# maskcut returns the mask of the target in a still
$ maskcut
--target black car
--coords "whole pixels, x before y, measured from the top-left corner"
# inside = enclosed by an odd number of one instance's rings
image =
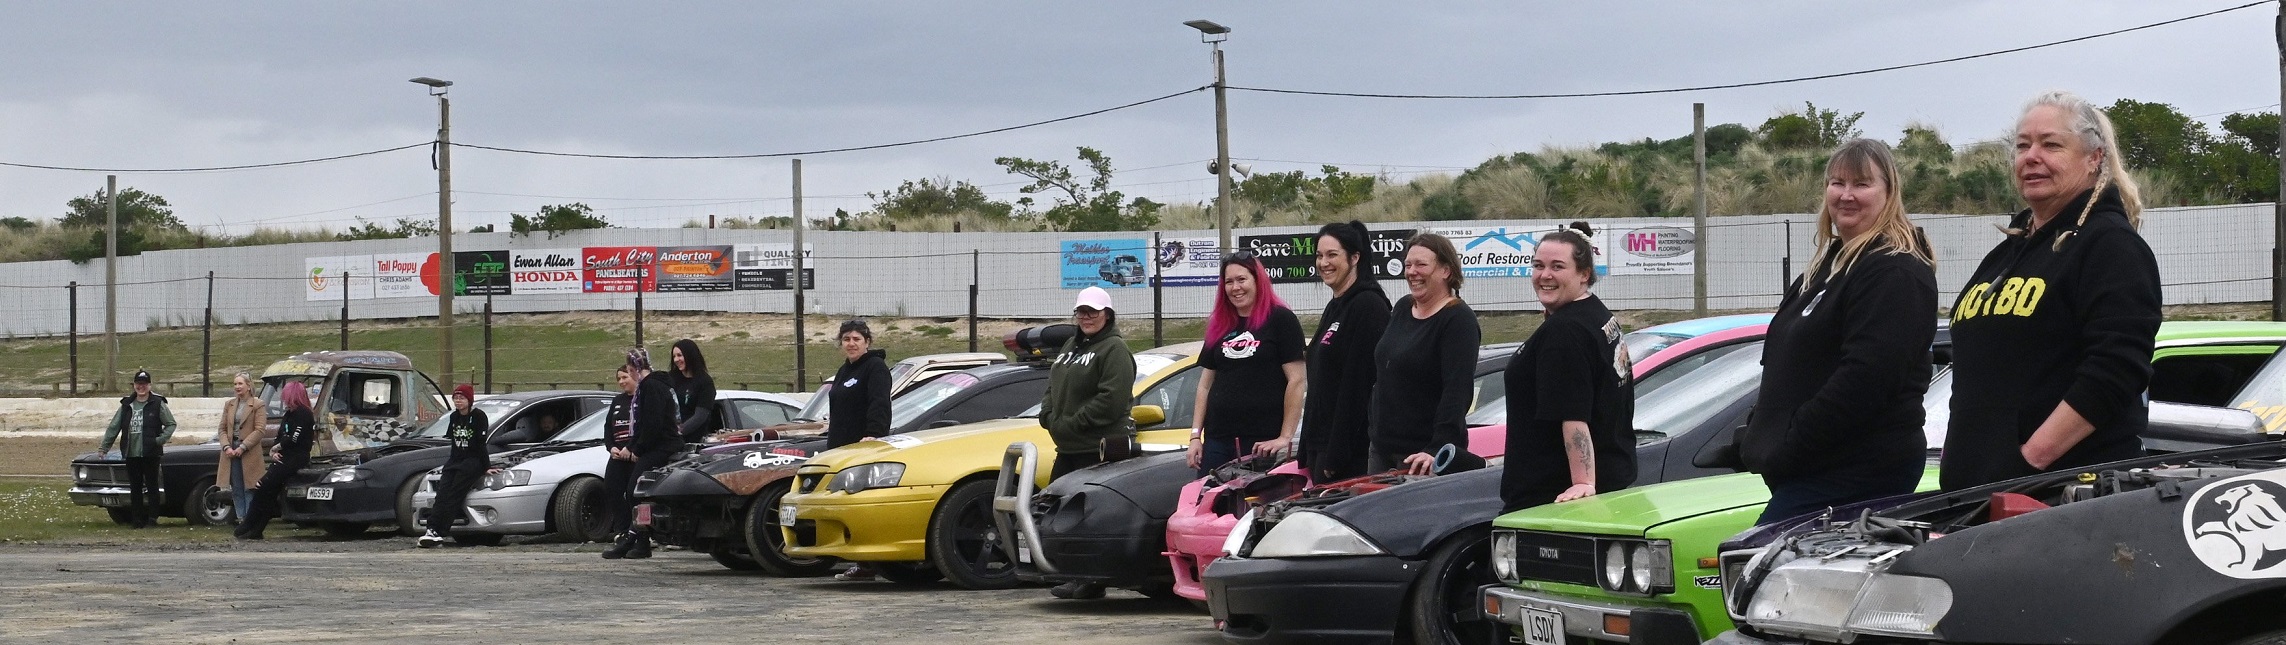
[[[226,525],[235,522],[235,510],[230,493],[216,484],[217,466],[221,452],[221,444],[210,442],[187,446],[168,446],[159,459],[161,504],[155,511],[156,515],[185,517],[191,525]],[[74,483],[69,493],[75,504],[104,507],[112,521],[120,525],[130,525],[133,521],[128,502],[128,477],[124,461],[108,455],[89,453],[76,456],[70,467]]]
[[[1134,590],[1152,597],[1172,597],[1175,581],[1165,553],[1167,520],[1177,509],[1181,489],[1199,478],[1182,451],[1086,468],[1059,478],[1031,498],[1029,505],[1039,539],[1022,538],[1038,548],[1027,548],[1017,566],[1017,578],[1029,582],[1086,582]],[[1519,343],[1503,343],[1480,347],[1474,382],[1476,421],[1492,417],[1494,403],[1504,392],[1503,370]],[[1001,490],[1014,490],[1013,480],[1033,477],[1019,468],[1003,468]],[[1022,508],[1022,503],[1009,500],[1011,508]],[[1008,529],[1012,537],[1018,531],[1012,524]],[[996,520],[1013,520],[996,513]],[[1053,571],[1041,566],[1044,559]]]
[[[787,493],[798,465],[827,448],[821,436],[715,446],[668,466],[640,475],[634,493],[648,505],[653,536],[661,542],[707,552],[732,570],[759,570],[782,576],[810,576],[826,573],[832,561],[791,558],[779,550],[784,538],[777,524],[778,500]],[[891,435],[1014,416],[1039,403],[1045,394],[1049,362],[1033,361],[973,368],[941,377],[897,395],[891,402]]]
[[[2277,609],[2286,589],[2286,445],[2263,433],[2262,419],[2242,409],[2206,408],[2205,418],[2190,415],[2216,443],[2256,442],[2247,445],[2162,455],[2036,475],[1958,491],[1893,498],[1750,530],[1725,543],[1720,558],[1726,609],[1739,630],[1718,635],[1712,643],[1766,645],[1780,643],[2228,643],[2255,645],[2286,643],[2286,614]],[[2180,410],[2166,411],[2154,404],[2152,424],[2185,416]]]
[[[287,521],[321,527],[329,533],[343,536],[361,534],[374,524],[386,523],[400,535],[418,535],[421,531],[412,513],[412,497],[424,473],[443,464],[450,452],[445,433],[446,418],[441,418],[411,435],[380,446],[313,459],[312,465],[288,480],[281,518]],[[493,427],[486,442],[496,451],[512,445],[543,442],[584,416],[601,411],[609,405],[612,393],[592,390],[551,390],[494,395],[475,401],[472,406],[485,413]]]

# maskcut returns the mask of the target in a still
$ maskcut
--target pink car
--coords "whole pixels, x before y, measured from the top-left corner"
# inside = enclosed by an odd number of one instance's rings
[[[1290,498],[1310,485],[1298,464],[1289,461],[1265,473],[1239,476],[1210,489],[1211,478],[1193,481],[1181,490],[1176,511],[1166,521],[1166,554],[1172,567],[1175,594],[1199,603],[1206,602],[1206,593],[1198,579],[1207,566],[1224,554],[1224,544],[1242,514],[1257,503]],[[1701,350],[1764,335],[1768,315],[1743,315],[1701,320],[1651,328],[1629,334],[1629,346],[1650,352],[1633,364],[1639,395],[1700,363]],[[1478,387],[1495,390],[1478,394],[1479,409],[1470,415],[1470,452],[1489,459],[1505,454],[1505,404],[1500,401],[1498,371],[1479,370]],[[1691,326],[1702,328],[1712,322],[1723,328],[1675,340],[1676,335],[1663,333],[1663,328]],[[1662,375],[1662,368],[1674,363],[1679,369]],[[1648,342],[1633,342],[1642,337]]]

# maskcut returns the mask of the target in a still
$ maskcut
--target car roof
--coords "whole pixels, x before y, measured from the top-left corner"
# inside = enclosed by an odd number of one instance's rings
[[[1750,325],[1767,324],[1774,315],[1770,313],[1750,313],[1716,316],[1680,321],[1657,325],[1638,330],[1639,332],[1686,338],[1694,337]]]
[[[527,402],[531,401],[576,396],[599,396],[608,397],[615,396],[616,393],[602,390],[579,390],[558,389],[554,390],[544,390],[524,391],[483,395],[479,400],[486,401],[504,401]]]
[[[747,390],[722,389],[716,391],[716,398],[720,400],[727,399],[762,400],[780,403],[798,409],[802,407],[804,402],[784,394],[762,392]]]
[[[2156,341],[2163,345],[2208,344],[2200,341],[2225,341],[2233,339],[2259,340],[2272,342],[2286,340],[2286,322],[2254,321],[2166,321],[2161,324],[2156,335]]]
[[[941,363],[971,362],[986,361],[1008,361],[1007,356],[1003,354],[983,352],[957,352],[922,355],[909,357],[898,361],[899,364],[927,365]]]

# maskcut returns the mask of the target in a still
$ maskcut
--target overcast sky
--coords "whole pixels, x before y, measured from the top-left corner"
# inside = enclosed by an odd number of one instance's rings
[[[587,153],[673,155],[742,154],[877,144],[1017,125],[1141,100],[1211,83],[1209,48],[1181,21],[1206,17],[1235,29],[1225,46],[1232,85],[1355,92],[1496,94],[1629,90],[1765,80],[1924,61],[2098,33],[2241,4],[2241,0],[1952,2],[1069,2],[738,2],[42,3],[15,0],[0,23],[0,162],[112,168],[189,167],[273,162],[381,149],[433,139],[438,109],[411,76],[450,79],[455,142]],[[2121,97],[2167,103],[2207,119],[2280,102],[2273,4],[2199,20],[2036,51],[1882,74],[1757,88],[1615,98],[1490,101],[1415,101],[1230,93],[1232,153],[1266,171],[1315,168],[1320,161],[1403,179],[1545,146],[1688,135],[1692,101],[1707,103],[1709,123],[1756,123],[1805,101],[1864,115],[1863,131],[1892,141],[1907,122],[1932,123],[1957,143],[2005,134],[2022,102],[2044,88],[2072,89],[2102,104]],[[1114,159],[1122,191],[1174,203],[1212,200],[1213,102],[1203,91],[1143,107],[1016,132],[904,148],[806,157],[807,211],[813,217],[870,204],[861,194],[921,176],[969,180],[1012,200],[1017,184],[990,161],[1004,155],[1070,160],[1077,145],[1096,146]],[[501,222],[545,204],[584,201],[621,226],[675,226],[693,218],[789,214],[786,160],[642,161],[566,159],[455,149],[455,227]],[[340,226],[435,216],[436,175],[423,148],[357,159],[281,169],[169,175],[122,173],[121,183],[168,197],[185,223],[239,234],[256,225]],[[100,189],[103,173],[0,168],[0,216],[59,217],[66,199]]]

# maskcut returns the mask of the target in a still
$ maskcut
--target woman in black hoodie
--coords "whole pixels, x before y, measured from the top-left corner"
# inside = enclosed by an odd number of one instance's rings
[[[677,403],[678,432],[685,443],[700,442],[722,427],[721,420],[715,415],[716,385],[708,371],[705,359],[694,340],[682,339],[675,342],[671,347],[673,370],[667,375]]]
[[[1322,226],[1318,237],[1316,263],[1319,277],[1334,293],[1321,315],[1307,351],[1307,384],[1298,457],[1313,482],[1326,483],[1366,474],[1369,408],[1375,375],[1373,351],[1390,319],[1391,304],[1366,261],[1368,229],[1359,221]]]
[[[2137,231],[2141,207],[2138,186],[2125,170],[2110,120],[2090,103],[2070,93],[2051,92],[2034,99],[2019,119],[2013,167],[2017,188],[2030,207],[2012,218],[2005,237],[1979,264],[1951,310],[1955,383],[1942,466],[1943,489],[1956,490],[2040,472],[2096,464],[2142,455],[2140,435],[2148,420],[2143,396],[2150,379],[2154,338],[2161,319],[2160,279],[2154,255]]]
[[[629,350],[617,376],[623,394],[616,397],[607,412],[605,442],[609,454],[604,475],[606,498],[611,505],[613,532],[620,534],[615,545],[601,554],[604,559],[638,559],[651,557],[651,550],[647,533],[632,524],[635,501],[631,492],[639,474],[667,465],[684,446],[676,429],[674,394],[664,375],[652,370],[648,350],[638,347]]]
[[[1937,300],[1933,259],[1905,212],[1899,173],[1888,146],[1873,139],[1855,139],[1836,149],[1829,162],[1817,233],[1818,249],[1808,269],[1785,292],[1767,332],[1762,383],[1749,424],[1739,435],[1740,456],[1747,470],[1761,474],[1772,495],[1758,523],[1780,520],[1825,508],[1914,492],[1925,468],[1924,398],[1931,373],[1929,350],[1934,337]]]
[[[829,400],[827,439],[829,449],[888,435],[890,426],[891,376],[885,360],[886,351],[872,348],[873,334],[866,321],[853,319],[841,324],[837,339],[846,363],[838,369],[827,393]]]

